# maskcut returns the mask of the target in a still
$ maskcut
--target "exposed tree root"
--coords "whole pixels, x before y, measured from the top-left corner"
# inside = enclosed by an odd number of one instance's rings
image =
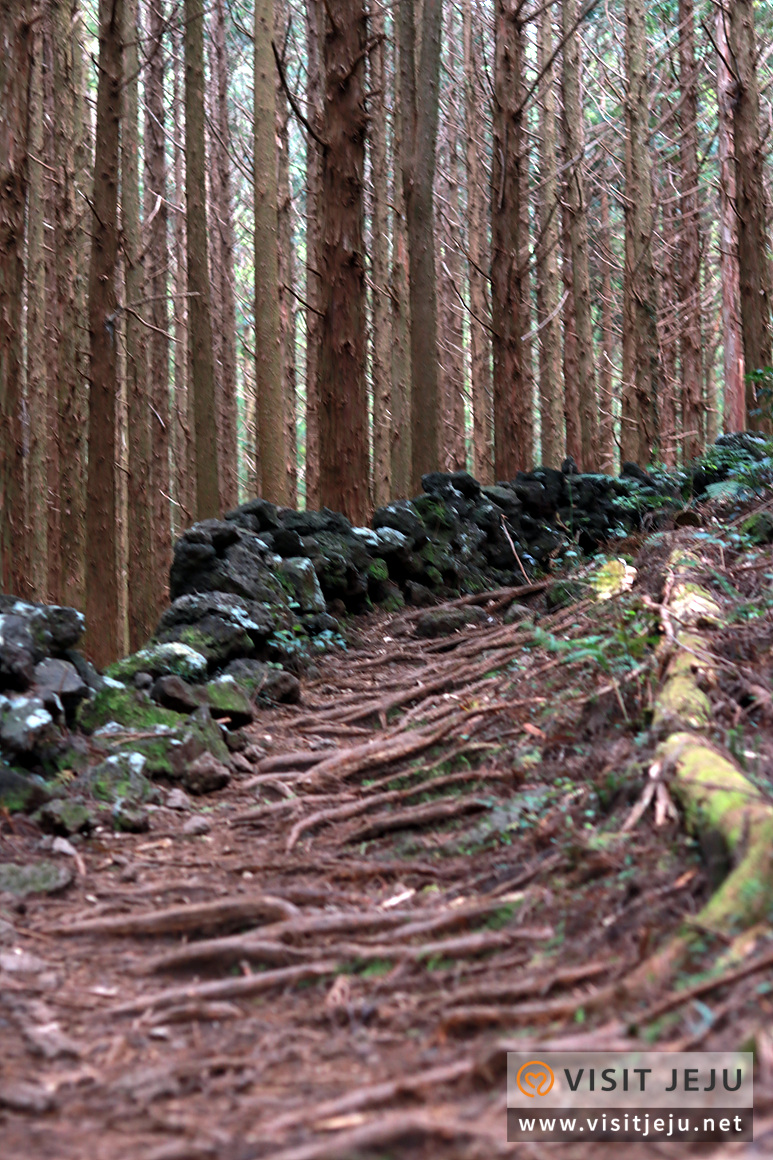
[[[398,830],[423,827],[431,823],[438,823],[485,810],[488,804],[485,800],[468,797],[449,801],[434,802],[384,815],[347,835],[346,842],[355,843],[371,839]]]
[[[472,770],[435,779],[428,783],[422,783],[405,789],[392,791],[361,797],[357,800],[326,809],[318,810],[294,824],[287,839],[286,848],[289,853],[303,836],[319,826],[350,818],[369,811],[383,805],[405,800],[422,793],[435,792],[472,781],[476,782],[510,780],[507,774],[497,771],[485,771]]]
[[[223,898],[213,902],[197,903],[147,913],[111,916],[53,927],[46,933],[62,936],[87,934],[145,936],[194,932],[201,934],[240,926],[261,919],[267,922],[291,918],[299,913],[297,907],[285,900],[265,895],[252,897]]]
[[[139,1013],[152,1010],[173,1007],[182,1002],[209,1001],[249,998],[268,990],[301,982],[316,980],[335,974],[339,968],[335,961],[319,961],[314,963],[282,968],[244,977],[171,987],[158,992],[138,996],[131,1000],[107,1009],[106,1014],[116,1016]]]

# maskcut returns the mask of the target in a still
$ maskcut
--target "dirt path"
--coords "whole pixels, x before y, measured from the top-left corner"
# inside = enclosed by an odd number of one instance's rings
[[[27,1160],[197,1160],[322,1160],[543,1155],[538,1146],[505,1144],[505,1052],[555,1040],[585,1048],[630,1044],[638,1027],[650,1043],[721,1047],[723,1032],[753,1023],[768,1000],[754,971],[687,1004],[655,992],[633,1008],[615,1002],[615,984],[706,898],[710,885],[692,843],[674,826],[664,835],[644,825],[621,842],[602,839],[625,817],[637,795],[638,719],[646,708],[652,665],[651,641],[625,665],[593,652],[589,637],[626,628],[618,607],[595,613],[592,627],[582,603],[530,620],[543,596],[537,593],[526,620],[504,625],[498,611],[485,623],[433,641],[415,638],[411,616],[364,620],[358,647],[322,660],[298,707],[265,711],[250,731],[254,749],[227,791],[191,803],[209,831],[192,835],[189,811],[158,808],[149,835],[98,834],[80,846],[76,883],[61,896],[1,900],[0,949],[0,1155]],[[30,823],[6,817],[0,830],[4,857],[20,861],[40,856],[40,836]],[[627,1155],[654,1156],[656,1151],[626,1147]],[[646,634],[643,618],[626,647]],[[566,1144],[565,1156],[587,1154]]]

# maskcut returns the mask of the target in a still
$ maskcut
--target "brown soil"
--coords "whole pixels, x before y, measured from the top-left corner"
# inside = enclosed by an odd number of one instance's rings
[[[677,824],[656,831],[649,815],[626,836],[620,830],[641,790],[652,745],[647,716],[658,675],[656,614],[648,604],[661,598],[662,561],[649,554],[631,595],[601,605],[582,602],[545,615],[543,593],[529,596],[532,620],[504,626],[499,611],[485,624],[431,642],[414,637],[412,617],[373,615],[359,623],[357,646],[321,661],[300,706],[262,712],[250,735],[258,750],[225,792],[193,802],[212,827],[199,837],[182,834],[190,814],[159,807],[149,835],[97,834],[77,848],[81,859],[74,886],[59,896],[0,900],[0,1155],[27,1160],[324,1160],[547,1155],[546,1146],[505,1143],[505,1064],[507,1048],[653,1046],[705,1049],[755,1044],[759,1062],[757,1143],[690,1155],[771,1155],[770,1070],[773,1059],[770,941],[759,931],[718,981],[703,974],[723,950],[709,936],[675,992],[671,979],[634,1002],[621,997],[625,977],[705,903],[719,872]],[[712,641],[722,662],[715,690],[717,736],[764,786],[773,778],[773,718],[769,694],[773,616],[764,603],[773,570],[770,554],[734,560],[708,543],[706,581],[738,619]],[[35,860],[41,834],[23,818],[0,819],[2,859]],[[687,1148],[624,1145],[628,1156],[687,1155]],[[589,1157],[591,1150],[561,1144],[562,1155]]]

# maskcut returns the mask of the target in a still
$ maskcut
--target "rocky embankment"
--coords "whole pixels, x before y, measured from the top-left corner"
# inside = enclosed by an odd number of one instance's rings
[[[378,509],[370,527],[354,527],[340,512],[284,510],[262,499],[251,500],[218,519],[196,523],[176,543],[170,577],[171,601],[147,646],[100,674],[75,650],[85,626],[79,611],[0,597],[0,807],[33,811],[43,828],[62,837],[108,823],[118,829],[146,830],[162,785],[180,795],[222,789],[233,772],[261,756],[241,729],[253,719],[255,704],[300,700],[299,678],[318,652],[345,645],[345,617],[378,605],[394,612],[405,605],[428,606],[451,596],[519,584],[647,524],[651,528],[687,506],[685,497],[725,477],[740,453],[759,465],[771,449],[758,436],[724,436],[699,465],[681,479],[649,474],[627,463],[618,477],[578,473],[571,460],[560,471],[544,468],[486,487],[465,472],[429,474],[422,479],[423,495]]]

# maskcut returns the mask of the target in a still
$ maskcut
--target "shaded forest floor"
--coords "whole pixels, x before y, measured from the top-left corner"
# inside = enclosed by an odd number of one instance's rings
[[[360,618],[348,651],[326,656],[305,684],[303,705],[263,711],[250,731],[253,760],[222,794],[193,802],[203,833],[191,834],[190,811],[160,807],[150,835],[99,833],[79,846],[77,881],[59,897],[0,898],[0,1151],[9,1157],[93,1160],[324,1160],[545,1155],[545,1145],[505,1144],[505,1061],[507,1049],[655,1046],[698,1049],[755,1047],[759,1065],[755,1144],[706,1147],[702,1155],[773,1155],[773,939],[767,927],[725,946],[707,933],[684,971],[633,1001],[621,987],[635,967],[703,906],[726,868],[673,821],[657,828],[651,814],[623,830],[643,787],[655,743],[648,721],[659,676],[657,617],[668,553],[682,536],[701,554],[702,581],[721,606],[727,624],[711,635],[719,679],[711,690],[715,743],[724,746],[766,793],[773,784],[773,555],[717,533],[674,532],[614,547],[633,556],[638,575],[631,591],[599,604],[589,586],[531,595],[521,611],[489,607],[487,620],[429,640],[415,636],[418,612]],[[40,834],[27,819],[0,818],[3,853],[21,863],[38,857]],[[658,1145],[628,1145],[627,1156],[660,1156]],[[566,1144],[565,1156],[590,1156],[589,1149]]]

